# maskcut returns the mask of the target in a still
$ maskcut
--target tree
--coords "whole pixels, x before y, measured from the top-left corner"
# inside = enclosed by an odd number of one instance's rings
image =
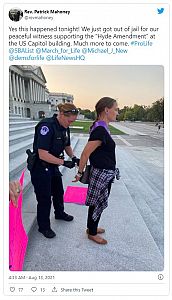
[[[151,106],[147,111],[147,120],[149,121],[160,122],[164,122],[164,98],[160,98],[162,99],[158,100],[152,104],[152,108]]]
[[[124,117],[126,121],[127,120],[134,121],[135,119],[135,117],[134,112],[132,108],[128,108],[130,109],[126,110]]]
[[[95,119],[95,112],[88,109],[84,109],[82,110],[81,108],[80,113],[82,114],[86,117],[85,118],[93,120]]]
[[[141,120],[139,121],[144,121],[145,119],[145,110],[143,106],[135,104],[133,110],[135,120],[137,121]]]
[[[119,109],[119,114],[117,118],[119,122],[120,121],[125,120],[125,113],[128,108],[129,110],[129,107],[127,106],[125,106],[121,109]]]
[[[143,105],[139,105],[135,104],[134,105],[133,107],[124,106],[123,109],[120,109],[119,112],[118,120],[120,121],[124,120],[137,121],[143,121],[160,122],[164,122],[164,98],[161,98],[153,103],[151,107],[147,107]]]

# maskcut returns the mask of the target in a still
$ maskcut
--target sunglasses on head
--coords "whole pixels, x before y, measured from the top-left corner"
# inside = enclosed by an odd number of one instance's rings
[[[72,109],[70,110],[65,111],[62,113],[66,114],[70,114],[69,113],[76,115],[80,112],[76,109]]]

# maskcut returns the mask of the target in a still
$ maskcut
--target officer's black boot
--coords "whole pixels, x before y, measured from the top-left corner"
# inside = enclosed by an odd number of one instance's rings
[[[46,238],[54,238],[56,235],[54,231],[50,228],[45,230],[38,229],[39,232],[43,234]]]
[[[68,214],[64,212],[64,192],[62,180],[61,176],[54,176],[52,179],[51,187],[52,189],[53,202],[55,217],[55,219],[63,220],[68,222],[73,220],[73,216],[69,215]]]
[[[55,219],[57,219],[67,221],[71,221],[75,218],[74,217],[64,212],[62,214],[56,215],[55,213]]]

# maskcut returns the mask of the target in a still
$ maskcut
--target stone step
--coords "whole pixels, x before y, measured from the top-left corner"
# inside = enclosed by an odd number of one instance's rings
[[[19,173],[23,172],[22,171],[26,166],[26,162],[27,156],[26,152],[21,153],[19,156],[18,156],[10,159],[9,164],[9,174],[10,180],[12,180],[14,176],[20,177],[20,174]]]
[[[31,179],[30,174],[30,173],[26,168],[25,175],[24,190],[23,191],[24,195],[28,190],[29,193],[30,187],[32,187]]]
[[[133,157],[132,152],[128,151],[124,151],[122,148],[118,147],[118,151],[117,155],[118,159],[118,166],[120,169],[121,174],[121,178],[123,181],[134,202],[151,234],[162,254],[164,250],[164,233],[163,229],[164,225],[163,210],[164,200],[163,202],[164,197],[161,188],[154,184],[154,181],[158,181],[159,175],[161,178],[161,172],[158,168],[153,170],[156,172],[154,175],[152,168],[153,169],[151,163],[148,167],[148,163],[145,168],[142,161]]]
[[[31,119],[26,117],[23,117],[19,116],[21,117],[17,116],[11,116],[10,114],[9,118],[9,122],[20,121],[31,121]]]
[[[17,144],[21,142],[32,138],[33,140],[34,135],[34,131],[32,128],[30,132],[29,130],[26,132],[20,133],[13,135],[9,137],[9,144],[10,146],[16,144]]]
[[[123,177],[127,169],[127,162],[125,168],[122,168],[120,164],[119,165],[121,173],[121,175],[127,186],[127,187],[133,196],[137,205],[137,198],[142,199],[142,203],[149,206],[150,209],[157,219],[157,221],[162,227],[164,222],[162,213],[163,203],[163,199],[164,197],[161,190],[153,186],[152,182],[147,179],[149,178],[144,177],[143,173],[139,172],[138,170],[134,168],[134,165],[132,168],[132,172],[135,173],[136,177],[134,178],[125,178],[125,174]],[[134,191],[132,191],[134,185],[136,186],[135,187]]]
[[[25,170],[24,182],[23,191],[24,196],[25,194],[30,188],[32,184],[31,183],[30,172],[27,170],[26,165],[25,163],[24,167],[25,168],[23,168],[19,171],[14,174],[16,175],[13,175],[10,179],[11,181],[15,180],[19,180],[20,177],[23,171]]]
[[[36,256],[32,253],[40,253],[42,246],[42,236],[38,235],[36,225],[30,236],[30,243],[28,246],[24,270],[27,271],[34,271],[37,267],[41,271],[49,270],[56,271],[116,271],[159,271],[163,270],[163,257],[155,240],[133,198],[130,191],[129,191],[123,178],[125,174],[119,181],[115,181],[112,187],[110,195],[108,208],[103,213],[100,222],[106,230],[105,237],[109,241],[107,250],[101,247],[99,249],[95,244],[88,241],[85,232],[87,213],[87,207],[70,203],[65,205],[66,210],[69,214],[74,215],[74,222],[71,222],[70,226],[64,222],[58,222],[54,219],[53,208],[51,211],[51,225],[53,230],[57,231],[58,237],[50,250],[50,255],[52,259],[46,259],[42,260],[39,255]],[[64,187],[70,185],[86,187],[78,183],[72,183],[74,172],[66,168],[63,178],[64,183]],[[75,150],[76,155],[80,156],[83,146],[81,139]],[[78,259],[73,259],[77,246],[82,251],[78,251]],[[120,158],[119,162],[122,166],[121,160],[123,156],[123,152],[119,149],[118,154]],[[50,242],[44,238],[45,244],[44,246],[46,250]],[[132,169],[132,160],[131,162],[128,171]],[[87,256],[91,257],[89,265]],[[66,260],[64,260],[64,248],[65,250]],[[57,247],[59,249],[58,256],[56,252]],[[75,232],[75,238],[73,238],[73,232]],[[123,159],[123,164],[125,164],[125,159]]]
[[[15,122],[9,122],[9,128],[13,128],[20,127],[23,125],[24,126],[30,125],[28,126],[34,125],[35,127],[38,122],[36,121],[32,121],[28,120],[30,121],[21,120],[19,123],[19,121]]]
[[[22,114],[15,114],[10,112],[9,114],[9,118],[13,117],[12,118],[14,117],[19,118],[21,118],[19,119],[24,118],[20,115]]]
[[[27,234],[30,234],[36,222],[36,218],[37,206],[36,196],[34,192],[34,187],[31,185],[28,191],[25,192],[23,197],[22,214],[22,219],[25,230]]]
[[[20,134],[21,133],[25,133],[25,132],[33,130],[34,131],[35,126],[34,124],[32,125],[28,126],[30,125],[24,126],[13,128],[9,128],[9,133],[10,137],[12,135]]]
[[[120,161],[123,165],[124,169],[123,174],[128,179],[126,180],[130,179],[134,181],[137,178],[138,174],[144,181],[144,183],[148,184],[150,188],[144,193],[151,197],[149,199],[153,199],[155,195],[157,195],[162,198],[163,198],[164,194],[164,185],[162,184],[163,180],[163,167],[155,165],[151,165],[155,162],[152,161],[141,163],[140,162],[140,157],[142,154],[141,150],[140,152],[140,156],[136,157],[136,154],[134,150],[130,150],[126,155],[126,152],[122,150],[122,155],[121,157],[121,153],[118,158],[118,162]],[[128,173],[129,163],[130,161],[132,164],[132,171],[131,169]],[[157,209],[156,205],[153,209]],[[125,161],[125,164],[122,163],[123,162],[121,161]],[[142,160],[144,160],[143,157]]]
[[[25,152],[26,149],[31,148],[32,148],[33,144],[33,138],[29,139],[25,141],[23,141],[17,144],[10,146],[9,155],[10,159],[13,158],[17,157],[16,156],[21,154]]]

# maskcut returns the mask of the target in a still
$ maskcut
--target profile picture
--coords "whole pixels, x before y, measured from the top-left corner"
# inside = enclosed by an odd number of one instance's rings
[[[9,12],[9,17],[12,21],[16,22],[21,20],[23,16],[23,11],[21,9],[15,8],[13,10],[12,8]]]

